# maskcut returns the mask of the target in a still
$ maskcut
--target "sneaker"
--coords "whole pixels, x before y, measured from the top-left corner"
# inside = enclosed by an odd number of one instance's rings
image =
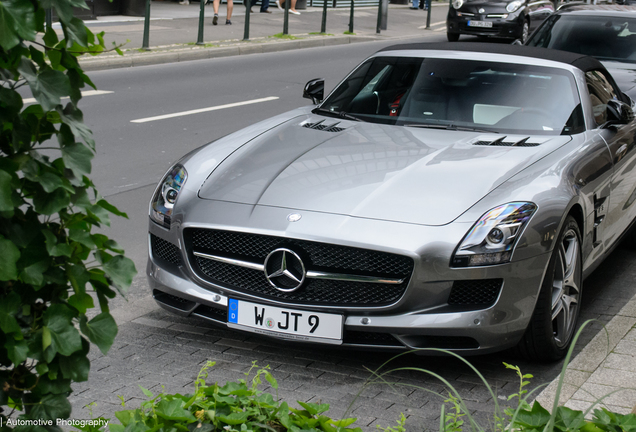
[[[297,11],[293,10],[290,9],[289,12],[296,15],[300,15],[301,13]]]
[[[213,18],[212,23],[213,25],[217,25],[218,21],[218,16],[216,13]]]
[[[275,1],[277,7],[278,7],[279,10],[285,10],[281,7],[280,2],[279,0],[278,0]]]
[[[225,24],[228,25],[232,25],[232,22],[228,19],[227,18]]]

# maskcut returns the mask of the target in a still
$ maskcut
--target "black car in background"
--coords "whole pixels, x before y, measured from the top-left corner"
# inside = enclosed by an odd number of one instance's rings
[[[632,99],[636,99],[636,6],[625,4],[611,4],[593,5],[577,3],[564,4],[556,13],[545,20],[541,26],[529,38],[525,45],[555,49],[593,56],[600,60],[609,71],[622,91],[628,94]]]
[[[527,39],[531,30],[535,28],[556,10],[551,0],[452,0],[447,17],[447,37],[450,42],[458,41],[461,34],[485,37],[495,37],[521,41],[523,44]]]

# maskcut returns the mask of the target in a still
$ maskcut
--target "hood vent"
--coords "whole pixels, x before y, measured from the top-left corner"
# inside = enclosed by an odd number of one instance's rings
[[[527,142],[529,137],[520,140],[515,142],[505,142],[506,135],[493,141],[485,141],[481,140],[474,143],[472,145],[491,146],[502,146],[525,147],[535,147],[540,145],[540,143],[531,143]]]
[[[344,130],[345,130],[345,128],[339,127],[336,126],[341,122],[337,122],[331,125],[327,125],[323,124],[324,120],[320,121],[315,123],[306,123],[302,125],[303,127],[312,129],[325,131],[328,132],[340,132]]]

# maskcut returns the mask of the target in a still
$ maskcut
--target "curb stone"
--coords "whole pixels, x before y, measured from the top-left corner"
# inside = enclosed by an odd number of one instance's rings
[[[636,372],[629,370],[636,361],[636,296],[634,296],[621,310],[587,345],[568,365],[559,398],[558,405],[564,405],[570,408],[584,411],[593,406],[598,399],[610,393],[619,391],[617,395],[610,396],[599,405],[621,414],[636,413],[636,389],[623,388],[622,383],[626,382],[636,382],[629,379],[625,380],[626,375],[636,376]],[[550,409],[554,405],[559,379],[557,376],[535,399],[546,409]],[[613,351],[622,345],[627,345],[621,352],[620,361],[615,361],[616,357]],[[632,334],[631,340],[625,337]]]

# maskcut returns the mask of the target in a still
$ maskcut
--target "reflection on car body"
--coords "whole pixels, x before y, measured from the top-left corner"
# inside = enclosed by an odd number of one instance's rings
[[[299,108],[236,132],[185,156],[165,174],[150,203],[148,278],[157,303],[175,313],[202,317],[224,326],[292,341],[380,349],[446,348],[462,354],[486,353],[515,346],[531,360],[561,359],[570,344],[575,328],[585,278],[616,245],[636,217],[636,189],[633,111],[602,64],[593,58],[570,53],[518,46],[453,43],[401,45],[384,49],[363,62],[324,99],[324,83],[318,79],[308,82],[304,94],[320,105]]]
[[[549,0],[453,0],[449,7],[446,24],[448,41],[458,41],[461,34],[485,37],[495,37],[521,41],[522,44],[526,41],[531,31],[555,10],[553,2]]]
[[[636,98],[636,6],[608,4],[596,5],[576,3],[566,3],[554,14],[549,17],[526,42],[527,46],[541,47],[555,49],[593,56],[599,59],[612,75],[622,90],[633,98]]]

